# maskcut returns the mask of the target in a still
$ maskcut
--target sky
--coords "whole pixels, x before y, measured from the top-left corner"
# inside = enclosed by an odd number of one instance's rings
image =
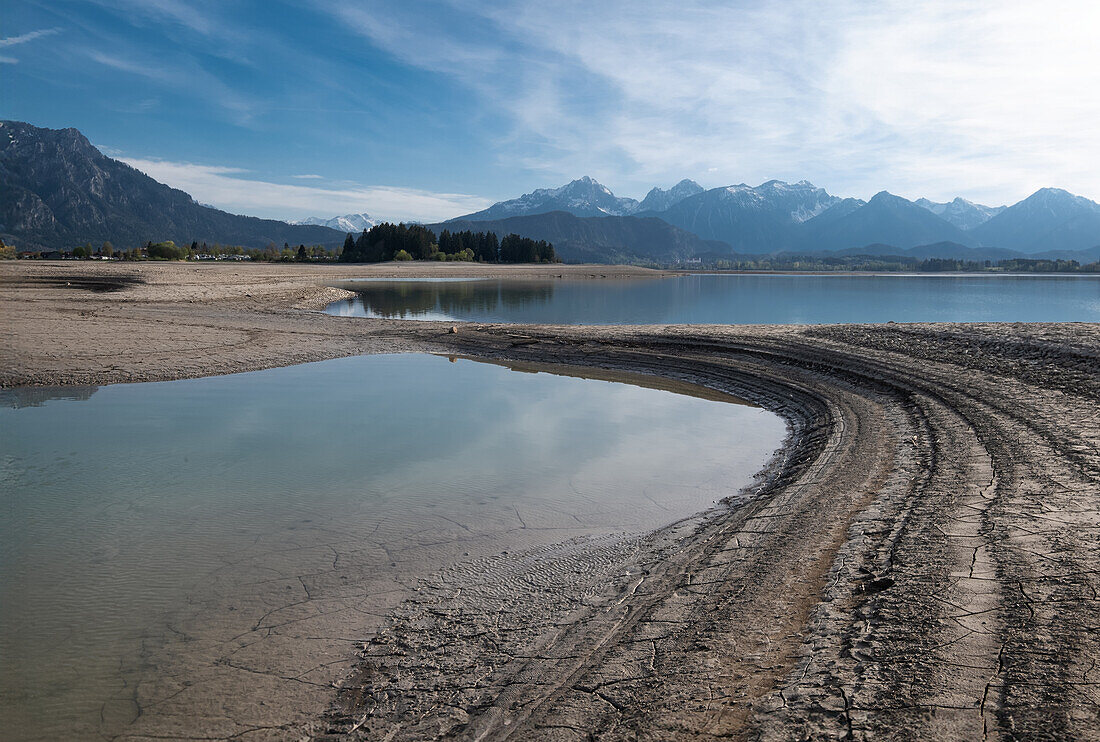
[[[1096,200],[1100,193],[1100,2],[829,0],[780,2],[437,0],[0,0],[0,116],[50,128],[77,127],[101,150],[206,203],[237,213],[288,219],[366,212],[378,218],[431,221],[460,215],[541,187],[556,187],[585,174],[622,196],[642,197],[651,188],[692,178],[707,188],[775,179],[810,181],[836,195],[867,198],[879,191],[943,201],[959,196],[990,205],[1013,203],[1042,187],[1059,187]]]

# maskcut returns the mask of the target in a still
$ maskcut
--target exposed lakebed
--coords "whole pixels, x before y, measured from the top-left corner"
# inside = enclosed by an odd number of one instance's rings
[[[7,392],[0,414],[4,514],[0,554],[0,713],[9,739],[81,738],[103,734],[229,736],[274,723],[293,725],[316,714],[353,663],[356,644],[426,577],[452,564],[566,541],[644,532],[700,510],[746,486],[782,441],[786,426],[772,413],[709,393],[700,398],[634,384],[510,370],[506,367],[422,354],[357,357],[221,377],[73,390]]]
[[[714,274],[645,279],[570,280],[370,280],[341,282],[340,286],[359,293],[357,297],[331,304],[325,311],[332,315],[400,319],[548,324],[804,324],[910,322],[1033,322],[1100,321],[1100,276],[1060,275],[921,274],[849,275]]]

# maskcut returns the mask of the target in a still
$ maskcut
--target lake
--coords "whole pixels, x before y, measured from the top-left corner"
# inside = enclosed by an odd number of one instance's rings
[[[332,315],[430,320],[551,324],[803,324],[907,322],[1025,322],[1100,321],[1100,276],[992,275],[832,275],[714,274],[645,279],[526,281],[502,280],[430,281],[403,280],[348,282],[339,285],[359,292],[356,298],[334,303],[325,310]]]
[[[335,682],[352,668],[356,645],[426,576],[457,562],[579,538],[645,532],[706,508],[750,482],[786,436],[784,422],[768,411],[713,394],[695,396],[619,381],[580,378],[437,356],[407,354],[357,357],[227,376],[173,382],[0,392],[0,498],[0,727],[6,740],[88,738],[118,734],[239,734],[272,711],[290,725],[321,712]]]

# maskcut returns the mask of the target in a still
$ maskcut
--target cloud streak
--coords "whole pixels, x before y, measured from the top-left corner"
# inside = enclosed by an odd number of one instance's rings
[[[260,102],[252,96],[240,93],[228,85],[217,76],[186,60],[178,60],[176,64],[166,66],[135,57],[129,57],[107,53],[91,47],[82,50],[88,59],[112,70],[148,80],[167,88],[214,104],[224,111],[234,123],[244,126],[249,124],[261,107]]]
[[[35,29],[0,41],[0,63],[6,63],[15,107],[28,116],[61,117],[128,152],[154,153],[170,161],[231,162],[269,173],[268,162],[284,161],[286,183],[339,193],[361,186],[336,181],[372,172],[371,180],[416,185],[420,193],[484,191],[503,198],[589,174],[623,195],[641,197],[653,185],[668,186],[687,176],[708,186],[806,178],[840,195],[868,197],[880,189],[943,201],[958,195],[991,204],[1013,202],[1042,186],[1058,186],[1095,198],[1100,196],[1100,139],[1093,134],[1100,112],[1100,66],[1093,51],[1100,7],[1094,0],[1053,0],[1045,4],[983,0],[787,0],[565,0],[544,4],[507,0],[307,0],[266,5],[259,0],[90,0],[84,3],[35,3],[20,28]],[[32,44],[64,27],[66,44]]]
[[[5,48],[22,44],[47,36],[53,35],[62,31],[60,27],[41,29],[14,36],[0,39],[0,48]],[[7,64],[14,64],[18,63],[18,59],[7,55],[0,55],[0,63]]]
[[[465,194],[442,193],[388,186],[367,186],[351,188],[329,188],[279,183],[247,178],[247,171],[239,168],[148,159],[120,158],[124,162],[161,182],[188,193],[196,200],[227,211],[280,219],[292,219],[310,216],[329,216],[366,212],[377,218],[399,221],[433,222],[476,211],[490,205],[490,200]]]
[[[346,25],[403,62],[453,78],[511,121],[511,135],[497,143],[500,157],[559,180],[585,172],[635,187],[713,172],[719,183],[807,177],[838,192],[866,197],[883,187],[911,196],[965,196],[996,202],[1016,200],[1042,185],[1058,185],[1094,195],[1100,193],[1100,141],[1093,133],[1100,116],[1100,74],[1093,37],[1100,24],[1100,6],[1090,0],[1065,0],[1044,5],[963,0],[861,2],[857,0],[717,3],[700,0],[664,3],[617,0],[544,4],[503,1],[450,0],[443,10],[409,1],[375,3],[369,13],[347,1],[331,11]]]
[[[11,37],[0,39],[0,48],[4,48],[28,42],[43,37],[58,33],[63,29],[53,28],[38,30]]]

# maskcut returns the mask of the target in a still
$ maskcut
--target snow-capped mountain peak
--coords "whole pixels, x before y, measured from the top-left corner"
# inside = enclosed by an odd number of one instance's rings
[[[1038,204],[1044,207],[1051,206],[1060,208],[1069,207],[1082,208],[1091,211],[1100,210],[1100,204],[1084,197],[1073,194],[1063,189],[1047,187],[1040,189],[1020,203],[1030,203]]]
[[[345,232],[354,233],[369,229],[381,222],[372,218],[366,212],[357,214],[351,214],[329,218],[317,217],[309,217],[304,219],[291,221],[288,223],[298,225],[312,225],[323,226]]]
[[[950,223],[962,229],[967,230],[978,226],[1003,211],[1006,207],[991,207],[969,201],[960,197],[948,202],[934,202],[925,198],[916,199],[913,203],[939,216]]]
[[[657,212],[665,211],[681,201],[704,191],[702,187],[694,181],[689,179],[684,179],[667,190],[656,187],[650,190],[638,207],[639,213],[648,211]]]
[[[594,216],[622,216],[637,212],[638,202],[633,199],[616,197],[610,189],[588,176],[583,176],[561,187],[537,189],[518,198],[500,202],[484,210],[461,218],[468,220],[487,220],[560,211],[564,211],[581,217]]]
[[[721,198],[734,202],[742,208],[784,212],[796,223],[807,221],[837,203],[840,199],[804,180],[794,184],[772,179],[754,187],[742,183],[717,190]]]

